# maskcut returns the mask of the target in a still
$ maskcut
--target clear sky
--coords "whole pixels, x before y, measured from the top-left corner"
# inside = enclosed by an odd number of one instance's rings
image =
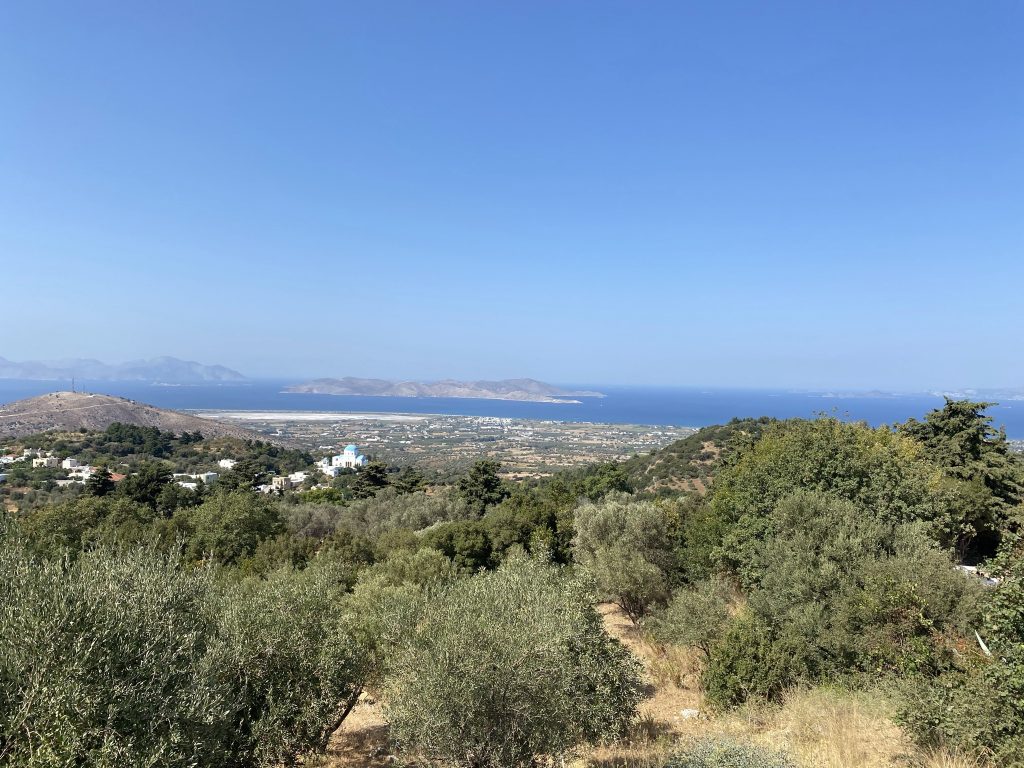
[[[1017,0],[897,2],[560,1],[272,2],[65,2],[12,0],[0,6],[0,355],[15,360],[86,356],[112,361],[165,354],[232,366],[250,375],[352,375],[429,378],[530,376],[555,382],[875,388],[1024,385],[1024,4]]]

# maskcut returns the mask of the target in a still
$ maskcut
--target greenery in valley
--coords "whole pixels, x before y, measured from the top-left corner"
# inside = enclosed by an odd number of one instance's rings
[[[288,765],[320,750],[364,689],[382,695],[396,743],[414,758],[473,768],[527,765],[538,755],[563,756],[586,744],[627,737],[643,691],[635,660],[605,632],[593,604],[614,601],[652,643],[696,649],[705,701],[724,711],[751,701],[781,701],[793,688],[824,683],[859,688],[883,685],[899,692],[902,722],[923,746],[958,748],[1001,766],[1021,765],[1024,739],[1024,565],[1021,462],[985,415],[985,404],[952,401],[920,420],[878,429],[825,416],[810,420],[739,420],[700,432],[650,455],[563,472],[540,480],[510,481],[495,462],[483,458],[461,477],[438,484],[411,467],[398,470],[378,461],[329,481],[314,480],[278,497],[252,491],[263,476],[308,468],[313,457],[275,448],[118,427],[99,433],[21,440],[23,448],[66,440],[76,454],[126,476],[96,475],[74,494],[42,494],[7,517],[0,539],[0,761],[16,764],[194,765],[222,754],[221,765]],[[788,765],[787,758],[729,742],[706,742],[675,755],[668,766]],[[188,492],[169,473],[224,457],[229,447],[240,461],[213,486]],[[988,580],[956,566],[978,565]],[[703,492],[676,481],[701,479]]]

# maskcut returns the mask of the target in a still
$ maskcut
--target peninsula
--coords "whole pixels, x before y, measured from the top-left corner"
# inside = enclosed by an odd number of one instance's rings
[[[493,399],[567,404],[580,402],[579,397],[597,398],[604,397],[601,392],[569,390],[531,379],[514,379],[495,381],[470,381],[445,380],[430,382],[406,381],[396,382],[379,379],[346,377],[342,378],[322,378],[285,388],[284,392],[336,395],[367,396]]]

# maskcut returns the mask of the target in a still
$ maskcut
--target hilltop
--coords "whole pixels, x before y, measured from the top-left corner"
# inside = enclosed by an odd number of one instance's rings
[[[334,378],[322,378],[286,388],[285,392],[339,395],[370,396],[463,398],[510,400],[535,402],[566,403],[579,402],[568,398],[589,397],[605,397],[601,392],[569,390],[531,379],[514,379],[495,381],[470,381],[444,380],[433,382],[407,381],[395,382],[379,379],[345,377],[340,379]]]
[[[166,356],[144,360],[136,360],[118,364],[109,364],[93,359],[74,359],[54,361],[34,361],[16,362],[0,357],[0,378],[9,379],[65,380],[75,377],[80,380],[107,381],[146,381],[166,383],[233,382],[246,379],[241,373],[220,365],[207,365]]]
[[[161,430],[177,433],[199,431],[206,437],[224,437],[281,442],[272,437],[258,432],[212,420],[159,408],[123,398],[108,395],[73,392],[56,392],[0,405],[0,438],[19,437],[52,430],[75,431],[80,429],[101,430],[116,422],[141,426],[156,427]]]

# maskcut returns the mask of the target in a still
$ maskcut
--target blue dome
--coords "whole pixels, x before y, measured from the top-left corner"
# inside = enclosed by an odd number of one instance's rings
[[[354,453],[358,450],[356,446],[353,444],[348,444],[344,449],[345,452],[350,452]]]

